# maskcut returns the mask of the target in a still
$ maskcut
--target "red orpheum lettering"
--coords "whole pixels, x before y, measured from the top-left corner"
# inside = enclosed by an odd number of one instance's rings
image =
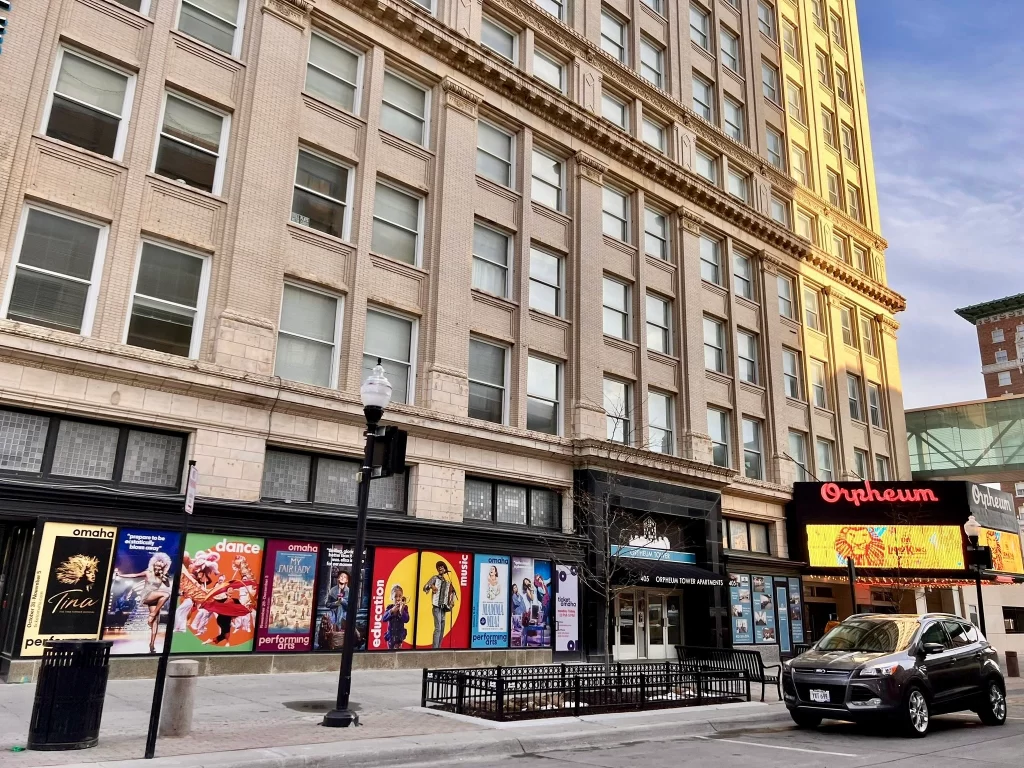
[[[865,481],[863,487],[851,488],[844,488],[835,483],[826,483],[822,485],[820,493],[824,502],[831,504],[844,500],[853,504],[858,507],[863,503],[916,503],[939,502],[938,498],[932,490],[919,488],[899,489],[887,488],[883,492],[872,487],[870,481]]]

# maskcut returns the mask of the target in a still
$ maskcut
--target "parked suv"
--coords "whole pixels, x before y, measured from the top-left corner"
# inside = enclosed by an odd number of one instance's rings
[[[921,616],[898,614],[861,614],[850,617],[831,630],[808,651],[783,665],[782,680],[784,700],[794,721],[801,727],[815,727],[825,718],[856,721],[878,718],[897,722],[908,736],[925,737],[933,715],[972,709],[986,725],[1003,725],[1007,715],[1004,680],[998,665],[996,652],[975,627],[955,615],[929,613]]]

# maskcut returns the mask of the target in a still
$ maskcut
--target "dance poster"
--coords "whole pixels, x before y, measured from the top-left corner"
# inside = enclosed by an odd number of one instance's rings
[[[733,640],[734,646],[753,643],[753,636],[750,579],[749,574],[741,574],[729,573],[730,610]]]
[[[754,619],[754,642],[760,644],[768,644],[777,642],[775,611],[774,601],[772,593],[772,577],[754,575],[751,577],[752,583],[752,596]]]
[[[513,556],[511,564],[511,585],[510,589],[511,619],[510,647],[551,647],[551,609],[552,601],[551,578],[551,561]]]
[[[117,529],[113,527],[81,524],[46,522],[43,528],[22,642],[22,656],[42,656],[45,642],[51,640],[94,640],[99,637],[105,608],[105,599]]]
[[[111,653],[117,655],[161,653],[171,608],[169,604],[175,571],[180,565],[180,533],[145,529],[123,528],[118,531],[113,568],[103,627],[103,639],[113,641]]]
[[[555,615],[556,629],[555,651],[579,651],[579,574],[576,566],[564,565],[556,565],[556,610]]]
[[[266,545],[266,550],[256,647],[260,651],[306,651],[312,648],[312,618],[315,600],[314,586],[317,570],[319,545],[308,542],[269,540]]]
[[[375,549],[371,594],[368,649],[374,651],[409,649],[413,647],[413,634],[418,592],[417,583],[419,555],[417,550],[401,548],[379,548]]]
[[[253,650],[264,545],[263,538],[189,534],[186,541],[182,564],[180,595],[175,615],[172,643],[172,653],[240,652]]]
[[[420,554],[420,566],[418,586],[418,603],[416,627],[416,649],[465,649],[470,647],[472,555],[461,552],[424,550]]]
[[[340,651],[343,647],[345,627],[350,609],[350,591],[353,585],[352,567],[354,548],[340,544],[333,544],[323,547],[320,559],[315,626],[314,646],[315,650]],[[356,637],[355,648],[363,651],[366,647],[370,596],[371,550],[364,551],[360,605],[356,613]]]
[[[474,555],[473,606],[471,648],[507,648],[509,643],[509,588],[510,558],[505,555]]]

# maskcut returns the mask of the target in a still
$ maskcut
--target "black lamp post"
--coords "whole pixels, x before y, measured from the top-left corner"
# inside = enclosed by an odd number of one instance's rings
[[[977,594],[979,623],[982,635],[986,635],[986,627],[982,589],[982,574],[986,567],[991,567],[991,549],[987,546],[978,546],[978,540],[981,527],[972,513],[962,527],[970,543],[967,551],[968,555],[968,566],[974,572]]]
[[[336,707],[324,715],[322,725],[329,727],[346,727],[359,724],[358,715],[349,709],[349,700],[353,657],[356,635],[356,619],[361,600],[363,554],[365,547],[367,514],[370,485],[374,468],[374,446],[378,431],[378,425],[391,399],[392,386],[384,374],[384,370],[379,361],[359,390],[366,420],[364,459],[360,472],[360,482],[358,494],[358,512],[356,534],[352,563],[353,578],[350,588],[349,608],[346,617]]]

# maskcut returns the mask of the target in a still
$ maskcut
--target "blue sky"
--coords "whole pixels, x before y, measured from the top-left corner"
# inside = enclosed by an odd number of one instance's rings
[[[985,397],[974,327],[954,314],[955,308],[1024,291],[1024,48],[1019,37],[1024,24],[1023,0],[857,0],[883,236],[888,240],[887,267],[889,285],[907,297],[908,309],[900,315],[899,349],[905,402],[907,408]]]

